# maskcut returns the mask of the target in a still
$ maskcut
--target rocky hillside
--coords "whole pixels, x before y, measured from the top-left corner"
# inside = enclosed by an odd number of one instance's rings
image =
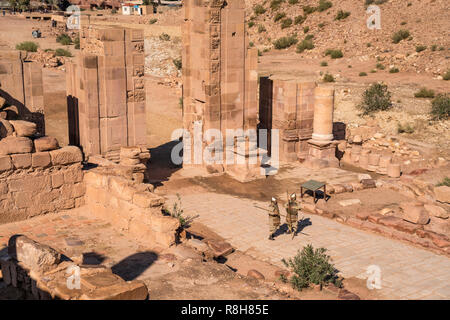
[[[328,49],[341,50],[344,58],[356,57],[361,60],[378,59],[388,67],[393,65],[401,71],[426,72],[440,78],[450,66],[450,2],[446,0],[246,0],[248,27],[251,44],[257,47],[262,52],[275,49],[274,42],[283,37],[293,37],[288,50],[296,51],[303,57],[318,59],[324,57]],[[378,5],[381,10],[381,30],[370,30],[367,26],[367,20],[371,15],[366,10],[369,3]],[[289,44],[286,38],[283,45]],[[300,50],[296,49],[300,45]]]

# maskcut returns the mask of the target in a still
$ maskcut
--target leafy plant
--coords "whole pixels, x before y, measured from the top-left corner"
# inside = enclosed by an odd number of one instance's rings
[[[342,20],[348,17],[351,13],[347,11],[339,10],[335,18],[335,20]]]
[[[394,67],[390,69],[389,72],[390,73],[398,73],[399,71],[399,69],[395,67]]]
[[[56,41],[57,42],[63,45],[68,45],[72,44],[72,40],[71,40],[70,36],[64,33],[57,36]]]
[[[414,133],[414,127],[409,124],[403,125],[400,123],[398,123],[397,127],[397,131],[400,135],[400,133],[405,133],[410,134]]]
[[[421,52],[427,49],[427,46],[422,45],[418,45],[417,47],[416,45],[416,52]]]
[[[179,220],[181,228],[187,228],[194,218],[195,217],[185,217],[184,215],[184,211],[182,208],[181,196],[177,193],[176,195],[177,199],[174,203],[171,211],[166,208],[162,209],[164,214],[169,215]]]
[[[16,49],[19,50],[21,50],[29,52],[36,52],[38,48],[39,47],[37,43],[30,41],[27,41],[20,43],[16,45]]]
[[[436,120],[444,120],[450,118],[450,95],[448,94],[438,94],[432,101],[432,107],[431,114],[433,119]]]
[[[290,47],[298,42],[298,40],[296,36],[294,35],[290,36],[284,37],[278,39],[273,43],[275,48],[279,50],[282,49],[284,49]]]
[[[153,18],[149,20],[149,24],[155,24],[158,20],[159,19]]]
[[[435,97],[435,93],[434,91],[430,89],[422,88],[417,92],[413,95],[417,98],[433,98]]]
[[[258,28],[258,33],[261,33],[266,31],[266,29],[264,25],[259,25]]]
[[[176,58],[172,60],[173,62],[173,63],[177,69],[177,70],[181,70],[182,68],[182,59],[180,58]]]
[[[71,52],[67,50],[62,48],[59,48],[55,50],[55,56],[61,56],[68,57],[72,57],[72,56]]]
[[[323,61],[319,64],[323,67],[329,66],[327,65],[329,64],[325,61]]]
[[[306,19],[307,18],[301,15],[298,16],[296,16],[294,20],[294,24],[299,25],[297,24],[302,24]]]
[[[74,44],[74,48],[76,49],[80,49],[80,39],[78,35],[74,40],[73,42]]]
[[[319,3],[319,4],[316,10],[320,12],[322,12],[332,7],[333,5],[331,1],[324,0],[320,0]]]
[[[329,56],[328,55],[333,59],[336,59],[344,57],[343,56],[343,54],[341,50],[329,49],[327,49],[325,53],[325,56]]]
[[[446,81],[450,80],[450,69],[448,70],[447,70],[445,74],[443,76],[443,80],[447,80]]]
[[[296,51],[297,53],[301,53],[305,51],[306,50],[311,50],[315,47],[314,46],[313,42],[314,41],[305,39],[297,45],[297,49]]]
[[[361,76],[367,76],[367,73],[365,72],[360,72],[359,75],[359,76],[363,77]]]
[[[358,106],[359,109],[363,111],[363,115],[371,114],[378,111],[383,111],[391,109],[393,105],[391,99],[391,94],[388,90],[387,85],[379,83],[373,83],[363,94],[362,99]]]
[[[160,40],[165,41],[170,41],[171,38],[170,35],[166,34],[167,33],[162,33],[159,37]]]
[[[285,18],[287,19],[283,19],[281,26],[282,30],[283,29],[291,27],[293,22],[291,18]]]
[[[410,32],[407,30],[402,29],[394,33],[392,36],[393,43],[395,43],[396,44],[405,39],[408,39],[410,36]]]
[[[449,177],[445,177],[440,183],[436,184],[436,186],[445,186],[450,187],[450,179]]]
[[[323,78],[323,81],[326,82],[335,82],[335,80],[333,76],[334,75],[332,75],[328,73],[326,73]]]
[[[274,22],[277,22],[282,19],[286,17],[286,13],[282,12],[283,13],[277,13],[274,18]]]
[[[253,9],[253,10],[256,15],[260,15],[265,13],[266,11],[266,9],[261,5],[260,4],[256,5]]]
[[[300,251],[297,254],[294,258],[290,258],[287,262],[284,258],[282,261],[286,267],[290,268],[294,274],[289,280],[292,286],[299,291],[310,286],[311,284],[320,285],[321,289],[324,284],[332,283],[341,288],[342,284],[341,281],[337,275],[337,271],[333,264],[330,263],[330,257],[326,253],[327,249],[323,248],[314,249],[312,245],[309,244]]]

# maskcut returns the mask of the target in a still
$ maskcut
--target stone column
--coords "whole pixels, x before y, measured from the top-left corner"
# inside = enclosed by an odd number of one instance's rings
[[[333,122],[334,100],[334,88],[326,88],[316,87],[315,90],[314,118],[312,139],[318,141],[329,141],[333,140]]]

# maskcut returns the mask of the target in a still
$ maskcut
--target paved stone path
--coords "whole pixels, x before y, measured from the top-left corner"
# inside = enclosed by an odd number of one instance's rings
[[[182,195],[182,205],[185,215],[192,216],[199,214],[197,221],[202,223],[224,238],[236,248],[258,259],[282,266],[281,259],[293,257],[300,248],[310,243],[315,247],[326,247],[336,266],[344,277],[357,277],[363,279],[367,278],[367,268],[372,265],[378,265],[381,270],[381,294],[390,299],[450,299],[450,259],[416,247],[394,240],[353,228],[319,216],[307,214],[304,216],[312,223],[301,231],[308,235],[299,234],[292,241],[290,235],[284,234],[277,236],[275,241],[268,240],[268,218],[265,212],[254,207],[254,205],[266,208],[268,204],[256,201],[221,194],[209,193]],[[170,196],[169,203],[175,199]]]

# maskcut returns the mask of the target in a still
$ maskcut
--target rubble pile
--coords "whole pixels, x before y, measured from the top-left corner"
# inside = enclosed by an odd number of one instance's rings
[[[56,55],[55,51],[51,50],[46,50],[38,49],[36,53],[30,52],[27,56],[27,60],[34,61],[39,63],[43,66],[41,67],[50,68],[55,68],[62,69],[64,64],[65,64],[67,57],[61,56],[56,56]]]

